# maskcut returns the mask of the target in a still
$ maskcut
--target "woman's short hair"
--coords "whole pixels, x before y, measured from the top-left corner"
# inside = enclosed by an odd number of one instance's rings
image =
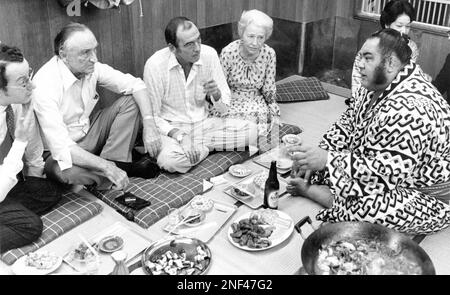
[[[392,0],[387,3],[381,13],[380,18],[380,24],[382,29],[383,29],[395,22],[400,15],[405,14],[409,16],[411,22],[415,20],[415,10],[413,6],[409,2],[405,0]]]
[[[60,31],[56,36],[54,40],[54,53],[59,56],[60,50],[61,48],[64,44],[67,39],[75,32],[83,31],[87,30],[90,31],[90,30],[86,25],[79,23],[72,22],[63,27]]]
[[[273,20],[266,14],[258,10],[254,9],[253,10],[245,11],[242,14],[240,19],[238,23],[238,33],[239,37],[242,37],[244,32],[248,25],[252,23],[259,26],[263,27],[265,29],[265,33],[266,41],[271,36],[273,29]]]

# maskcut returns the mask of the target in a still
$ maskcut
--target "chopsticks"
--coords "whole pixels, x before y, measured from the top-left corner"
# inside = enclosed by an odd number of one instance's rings
[[[186,222],[190,221],[196,218],[198,218],[198,216],[194,215],[189,216],[189,215],[185,217],[178,223],[168,232],[164,238],[164,239],[171,235],[175,230],[176,229],[181,225]]]

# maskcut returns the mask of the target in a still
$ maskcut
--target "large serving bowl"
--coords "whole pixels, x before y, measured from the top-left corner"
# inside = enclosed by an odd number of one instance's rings
[[[211,252],[209,248],[205,243],[200,240],[194,238],[180,237],[172,237],[157,241],[150,245],[144,252],[142,258],[142,266],[146,274],[152,275],[154,274],[151,269],[147,266],[146,262],[149,261],[154,262],[168,251],[179,254],[185,252],[187,261],[195,261],[195,258],[198,254],[198,247],[205,252],[207,257],[199,264],[201,264],[200,268],[196,268],[192,275],[201,275],[206,273],[209,267],[211,260]]]

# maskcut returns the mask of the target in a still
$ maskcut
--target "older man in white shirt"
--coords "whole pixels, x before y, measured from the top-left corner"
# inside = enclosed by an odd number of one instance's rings
[[[97,40],[89,28],[79,23],[71,23],[63,28],[55,38],[55,55],[37,73],[33,80],[36,85],[36,113],[44,135],[44,143],[51,153],[51,157],[47,157],[45,167],[46,175],[67,184],[96,185],[98,190],[111,188],[120,190],[126,188],[129,182],[128,175],[149,178],[154,177],[158,172],[158,166],[146,158],[137,163],[132,162],[132,152],[141,122],[143,126],[143,142],[146,150],[153,158],[158,154],[161,143],[160,137],[156,129],[152,109],[145,84],[141,79],[120,72],[105,64],[98,62],[96,52]],[[97,84],[123,96],[114,101],[112,105],[97,112],[92,113],[99,99],[96,89]]]
[[[239,149],[244,150],[246,146],[250,146],[252,153],[256,152],[256,125],[252,122],[235,119],[224,119],[216,117],[208,117],[211,107],[223,112],[230,103],[230,92],[217,53],[213,48],[201,44],[200,34],[194,23],[185,17],[176,17],[169,22],[165,30],[165,36],[168,47],[159,50],[148,59],[145,66],[143,76],[153,102],[157,109],[155,119],[162,137],[162,147],[157,159],[158,165],[167,171],[184,173],[204,159],[213,150],[228,150]]]
[[[39,216],[47,212],[58,203],[62,195],[62,186],[43,178],[44,163],[42,158],[43,146],[35,120],[31,98],[34,87],[30,80],[30,68],[19,49],[0,43],[0,253],[29,244],[41,236],[43,224]]]

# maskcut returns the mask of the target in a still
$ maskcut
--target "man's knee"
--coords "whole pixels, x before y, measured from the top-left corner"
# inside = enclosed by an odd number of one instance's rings
[[[95,183],[100,183],[100,177],[90,172],[86,169],[81,167],[76,166],[63,170],[61,170],[58,164],[55,160],[51,159],[47,159],[45,164],[44,171],[47,177],[48,178],[61,183],[69,185],[77,184],[86,185],[91,185]]]
[[[175,173],[176,172],[181,173],[185,173],[189,171],[192,167],[188,158],[184,155],[175,155],[175,153],[169,153],[162,151],[161,151],[157,159],[157,163],[160,168],[171,173]]]
[[[138,113],[139,111],[138,107],[132,95],[125,95],[121,97],[120,97],[117,102],[119,109],[123,112],[133,112]]]

